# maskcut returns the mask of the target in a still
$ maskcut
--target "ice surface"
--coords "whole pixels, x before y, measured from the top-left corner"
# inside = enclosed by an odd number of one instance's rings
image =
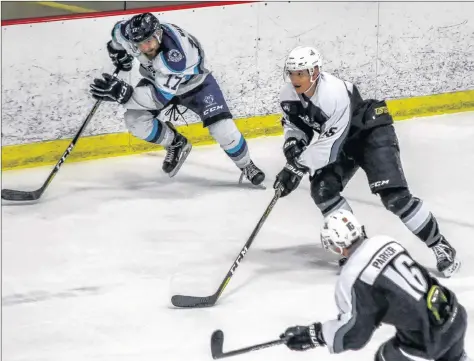
[[[273,196],[272,184],[275,175],[285,163],[281,153],[282,137],[271,137],[248,141],[253,159],[267,173],[266,190],[237,186],[238,170],[218,146],[195,147],[177,176],[171,180],[161,172],[162,152],[64,165],[39,203],[18,205],[2,202],[2,244],[3,358],[9,361],[106,361],[131,360],[136,361],[211,360],[209,343],[212,331],[220,327],[225,333],[224,351],[274,339],[290,325],[322,321],[336,316],[333,293],[337,269],[332,255],[322,250],[319,241],[320,214],[309,195],[309,184],[306,179],[293,194],[277,203],[246,257],[215,307],[204,309],[174,309],[169,301],[172,293],[207,295],[214,292]],[[405,171],[413,193],[423,199],[438,218],[442,232],[457,249],[464,263],[459,274],[443,283],[453,288],[469,313],[470,321],[474,321],[474,221],[473,216],[474,112],[397,122]],[[371,195],[363,173],[359,171],[344,193],[361,221],[365,223],[369,234],[384,233],[398,238],[420,262],[430,267],[435,267],[434,255],[407,230],[397,217],[385,210],[376,196]],[[383,325],[363,350],[332,356],[324,348],[301,353],[292,352],[281,346],[234,357],[245,361],[334,360],[371,360],[380,343],[392,336],[393,328]],[[36,189],[41,185],[51,168],[3,172],[3,188]],[[470,327],[467,334],[467,351],[474,355],[474,330]]]

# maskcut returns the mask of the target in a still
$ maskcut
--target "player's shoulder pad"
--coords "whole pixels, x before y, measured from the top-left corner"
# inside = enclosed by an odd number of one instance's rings
[[[378,254],[379,251],[384,249],[388,245],[394,243],[398,243],[392,238],[387,236],[381,235],[377,235],[372,237],[365,239],[353,252],[350,256],[347,262],[343,267],[342,272],[349,272],[356,274],[360,274],[370,263],[373,257]]]
[[[163,34],[162,43],[162,52],[160,53],[160,57],[167,68],[173,72],[177,72],[178,73],[184,71],[186,68],[186,54],[181,42],[180,35],[176,29],[170,24],[162,23]]]
[[[342,294],[350,294],[352,288],[358,279],[359,280],[370,285],[374,283],[381,271],[383,264],[387,264],[398,254],[404,251],[404,248],[392,238],[387,236],[374,236],[365,240],[350,256],[342,270],[337,285],[337,291]],[[378,272],[373,272],[373,267],[376,267],[376,261],[382,259],[385,259],[379,266]]]
[[[350,106],[350,97],[345,82],[331,74],[322,71],[320,79],[322,83],[318,95],[321,108],[325,108],[325,112],[328,114],[333,114],[336,110],[345,108],[346,106]]]
[[[300,101],[299,97],[291,83],[285,83],[281,89],[280,92],[280,102],[285,101]]]
[[[126,39],[128,39],[126,32],[126,28],[127,22],[126,20],[122,20],[115,23],[112,29],[111,34],[113,40],[118,41],[118,37],[120,37],[120,36]]]
[[[283,111],[285,113],[288,115],[297,115],[301,106],[301,102],[294,88],[291,84],[287,83],[281,88],[280,94],[280,104]]]

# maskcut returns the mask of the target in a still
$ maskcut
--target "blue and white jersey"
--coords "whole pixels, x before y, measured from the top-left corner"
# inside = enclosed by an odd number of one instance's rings
[[[176,95],[181,95],[187,93],[201,84],[209,73],[205,66],[205,54],[200,44],[196,38],[176,25],[167,23],[161,23],[163,34],[158,56],[151,60],[141,53],[135,45],[128,40],[127,31],[128,21],[123,21],[116,24],[112,32],[112,46],[117,49],[125,49],[129,54],[134,56],[140,63],[140,74],[145,78],[151,81],[154,87],[153,97],[158,109],[162,108]],[[147,91],[147,87],[137,87],[131,101],[137,105],[134,109],[140,109],[140,100],[145,95],[140,92]]]

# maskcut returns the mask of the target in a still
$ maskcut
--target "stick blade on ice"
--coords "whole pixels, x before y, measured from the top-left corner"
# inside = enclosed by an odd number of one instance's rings
[[[214,331],[211,337],[211,352],[213,359],[217,359],[224,354],[223,353],[223,348],[224,336],[223,331],[219,330],[215,330],[217,331]]]
[[[214,296],[202,297],[191,296],[179,295],[174,295],[171,299],[172,304],[176,307],[191,308],[197,308],[210,307],[215,304],[217,298],[213,295]]]
[[[1,195],[2,199],[14,201],[31,201],[36,200],[39,198],[40,194],[39,192],[31,191],[25,191],[6,189],[2,189]]]

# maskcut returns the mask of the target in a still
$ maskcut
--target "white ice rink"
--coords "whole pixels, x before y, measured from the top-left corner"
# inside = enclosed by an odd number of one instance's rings
[[[209,342],[212,331],[220,327],[225,333],[224,351],[274,339],[289,326],[327,320],[336,316],[333,293],[336,277],[335,257],[321,249],[319,239],[320,213],[310,197],[307,179],[292,195],[278,201],[250,250],[216,306],[205,309],[174,309],[169,301],[172,293],[207,295],[214,292],[273,196],[272,183],[276,174],[284,164],[281,136],[248,141],[253,159],[267,174],[267,191],[237,186],[238,170],[218,146],[195,147],[178,175],[171,180],[161,172],[162,152],[64,165],[41,200],[34,204],[2,204],[2,351],[4,360],[13,361],[211,361]],[[457,249],[463,263],[460,273],[443,283],[454,290],[474,321],[474,186],[474,112],[397,122],[405,171],[413,193],[424,200],[438,218],[442,232]],[[384,233],[398,238],[421,263],[433,268],[436,262],[433,253],[407,230],[398,218],[384,209],[378,198],[370,193],[364,174],[360,170],[344,193],[361,221],[365,223],[369,234]],[[380,343],[392,336],[393,328],[383,325],[363,350],[331,356],[325,348],[298,353],[279,346],[231,358],[244,361],[371,360]],[[41,185],[52,167],[4,172],[2,188],[35,189]],[[466,340],[468,354],[474,355],[474,327],[469,327]]]

